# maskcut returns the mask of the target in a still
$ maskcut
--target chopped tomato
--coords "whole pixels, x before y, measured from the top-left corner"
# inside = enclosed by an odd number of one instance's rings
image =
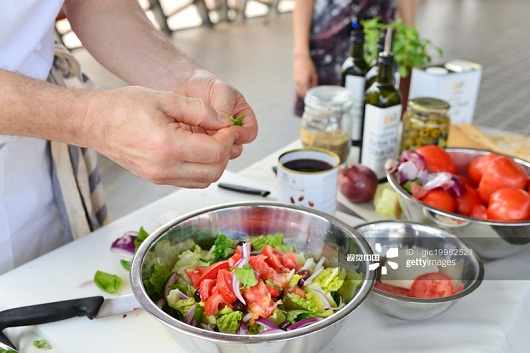
[[[208,316],[215,315],[218,311],[221,304],[227,304],[224,300],[224,299],[221,293],[217,290],[215,290],[205,303],[204,308],[205,314]]]
[[[265,255],[259,254],[260,255],[251,256],[249,260],[250,265],[258,275],[258,277],[264,279],[264,280],[268,279],[272,280],[276,272],[272,267],[270,267],[266,261],[267,257]]]
[[[228,260],[230,267],[234,267],[241,258],[242,256],[242,254],[240,246],[237,246],[235,251],[234,253]]]
[[[426,145],[418,147],[415,151],[424,157],[425,167],[428,171],[433,172],[448,172],[456,175],[457,170],[456,166],[453,161],[450,155],[442,148],[436,145]]]
[[[487,216],[489,220],[502,221],[521,221],[530,219],[530,195],[525,191],[521,189],[505,188],[494,191],[490,197],[490,201],[487,210]]]
[[[190,279],[193,283],[195,288],[199,288],[199,286],[200,280],[202,276],[208,269],[208,267],[204,266],[195,266],[185,269],[185,273]]]
[[[448,296],[455,294],[454,293],[453,283],[450,277],[442,273],[438,272],[431,272],[419,276],[414,280],[412,284],[409,292],[411,297],[424,298],[440,298]]]
[[[217,287],[219,291],[223,297],[225,302],[229,304],[235,302],[237,298],[233,290],[233,273],[228,270],[224,269],[220,269],[217,274]]]
[[[375,282],[374,287],[380,290],[393,294],[403,296],[410,296],[409,294],[409,290],[405,288],[379,282]]]
[[[281,288],[277,286],[277,285],[273,283],[271,284],[267,282],[266,281],[266,285],[267,289],[273,298],[274,297],[278,297],[281,293]]]
[[[275,250],[275,249],[268,245],[265,245],[261,253],[267,257],[265,260],[269,266],[276,270],[280,270],[283,266],[278,255]]]
[[[201,301],[205,302],[210,296],[216,284],[217,280],[213,279],[204,279],[200,284],[199,292],[200,294]]]
[[[250,288],[241,291],[244,298],[248,305],[248,310],[253,313],[252,319],[255,320],[259,317],[267,318],[273,313],[276,308],[277,304],[272,298],[272,297],[267,288],[267,287],[262,279],[258,279],[258,283]]]
[[[452,213],[455,209],[455,202],[449,193],[441,189],[432,189],[422,198],[419,200],[428,205],[441,210]]]
[[[462,196],[455,196],[454,198],[456,206],[454,211],[459,214],[467,216],[471,215],[473,208],[477,205],[482,205],[482,199],[479,194],[477,190],[473,187],[465,185],[466,191]]]
[[[291,269],[295,269],[297,271],[301,266],[298,262],[298,260],[296,254],[292,252],[283,253],[279,251],[278,251],[280,259],[281,262],[283,266],[291,270]]]
[[[517,163],[511,158],[503,156],[500,156],[492,161],[486,166],[478,187],[478,191],[484,202],[488,204],[491,194],[495,191],[502,188],[507,188],[524,189],[528,181],[528,176],[524,167]]]
[[[306,292],[301,288],[297,286],[293,286],[295,287],[290,287],[288,290],[289,293],[292,293],[297,295],[302,298],[305,298],[306,296]]]
[[[474,159],[470,164],[468,168],[468,175],[471,181],[477,188],[479,184],[485,169],[490,162],[496,158],[500,157],[500,155],[493,153],[486,155],[482,155]]]
[[[204,272],[199,279],[197,284],[194,283],[195,288],[198,288],[201,282],[206,279],[215,279],[217,276],[218,271],[221,269],[227,269],[231,266],[230,265],[228,260],[224,260],[213,264],[204,271]]]

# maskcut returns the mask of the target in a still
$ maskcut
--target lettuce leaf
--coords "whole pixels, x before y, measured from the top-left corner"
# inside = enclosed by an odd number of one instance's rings
[[[227,259],[234,254],[235,249],[237,245],[237,242],[233,240],[226,237],[227,235],[220,233],[215,240],[212,252],[213,258],[213,263]]]
[[[101,271],[96,271],[94,278],[94,282],[99,289],[108,293],[113,294],[118,294],[119,289],[122,283],[122,279],[119,276]]]
[[[200,246],[196,245],[192,250],[187,250],[178,255],[178,259],[173,267],[173,272],[177,272],[181,275],[184,275],[186,269],[191,267],[198,266],[210,266],[212,262],[208,260],[208,254],[206,251],[202,250]]]
[[[328,292],[334,292],[340,289],[344,282],[344,278],[346,277],[346,273],[344,269],[341,269],[337,267],[335,268],[325,268],[313,279],[313,283],[318,283],[323,291]]]
[[[240,326],[240,322],[242,318],[243,314],[241,311],[233,311],[220,315],[217,319],[217,327],[219,332],[226,333],[235,334],[237,330],[238,330]]]
[[[198,303],[193,299],[195,298],[191,297],[187,299],[181,299],[178,295],[176,290],[172,290],[168,295],[167,299],[168,303],[168,305],[177,310],[184,316],[185,316],[192,306]]]
[[[256,237],[251,237],[248,241],[252,244],[253,250],[257,251],[262,250],[265,245],[268,245],[280,251],[285,252],[294,252],[295,250],[294,246],[284,244],[283,239],[284,236],[283,233],[274,233],[276,234],[271,234],[264,236],[263,235]]]

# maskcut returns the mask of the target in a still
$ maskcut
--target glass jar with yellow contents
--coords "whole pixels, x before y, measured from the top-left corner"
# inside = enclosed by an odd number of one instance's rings
[[[409,100],[406,112],[403,115],[402,124],[403,122],[403,130],[401,142],[401,151],[409,149],[413,149],[425,145],[434,144],[445,148],[450,125],[450,119],[447,113],[450,108],[450,104],[445,101],[434,98],[422,97]]]
[[[325,149],[335,153],[339,156],[341,164],[346,162],[350,151],[350,140],[352,125],[352,118],[350,113],[353,99],[349,90],[340,86],[323,85],[310,88],[307,92],[304,100],[305,106],[301,121],[301,140],[304,147],[315,147]]]

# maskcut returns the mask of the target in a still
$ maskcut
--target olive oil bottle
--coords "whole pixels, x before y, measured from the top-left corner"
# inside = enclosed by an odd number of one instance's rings
[[[364,45],[365,39],[363,26],[357,22],[353,22],[352,25],[350,41],[350,54],[343,64],[341,70],[341,86],[345,87],[352,94],[352,105],[350,114],[352,118],[351,145],[355,146],[359,146],[362,139],[362,117],[364,106],[364,95],[366,87],[365,77],[368,70],[368,65],[364,58]]]
[[[378,56],[378,76],[374,83],[365,91],[365,103],[363,125],[362,143],[360,154],[360,163],[368,167],[374,171],[380,181],[386,180],[386,174],[384,166],[387,159],[397,159],[399,150],[399,131],[402,106],[402,101],[400,93],[394,85],[393,78],[394,57],[391,52],[383,51]]]

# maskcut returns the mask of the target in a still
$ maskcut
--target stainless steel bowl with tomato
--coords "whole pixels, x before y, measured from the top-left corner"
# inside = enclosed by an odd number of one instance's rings
[[[375,310],[392,317],[407,320],[423,320],[437,316],[445,312],[455,303],[470,294],[481,285],[484,275],[484,269],[480,257],[469,247],[457,237],[447,232],[434,227],[406,221],[378,221],[359,225],[355,228],[369,243],[375,255],[379,257],[376,280],[374,287],[368,297],[368,301]]]
[[[475,208],[475,212],[466,215],[446,208],[443,198],[439,198],[429,201],[425,198],[421,199],[416,198],[399,183],[396,172],[388,172],[387,177],[389,183],[399,196],[403,210],[403,217],[407,220],[435,226],[448,231],[457,236],[470,246],[484,259],[493,259],[504,258],[519,252],[528,247],[530,243],[530,215],[525,219],[515,221],[501,220],[506,213],[528,208],[518,206],[512,207],[515,203],[508,199],[500,200],[499,205],[495,210],[488,210],[484,205],[481,212],[477,212],[481,208]],[[480,150],[461,148],[448,148],[444,149],[450,157],[456,168],[456,175],[461,176],[463,181],[475,174],[471,167],[474,161],[480,157],[493,156],[492,152]],[[530,176],[530,163],[515,157],[503,156],[511,159],[518,165],[518,169],[526,171],[527,183]],[[488,185],[491,189],[491,183],[499,182],[511,176],[498,174],[488,180]],[[481,195],[487,194],[491,194],[491,190],[484,190]],[[487,219],[487,212],[491,214],[493,219]]]
[[[140,304],[152,317],[165,326],[185,352],[276,353],[315,353],[322,349],[336,336],[358,306],[365,300],[373,285],[375,272],[369,269],[371,248],[361,235],[345,223],[327,214],[298,206],[267,202],[246,202],[220,205],[190,213],[166,224],[147,237],[138,249],[132,262],[130,274],[133,292]],[[313,258],[324,266],[344,269],[344,281],[353,285],[342,285],[336,293],[342,303],[328,316],[305,326],[283,330],[281,328],[266,330],[257,334],[240,333],[241,328],[235,333],[224,333],[199,324],[180,319],[163,310],[158,298],[153,298],[148,292],[149,283],[154,266],[167,261],[163,257],[178,257],[182,252],[175,253],[169,250],[192,241],[203,249],[222,234],[227,238],[237,242],[250,243],[250,239],[282,232],[284,244],[294,246],[298,254]],[[194,294],[188,296],[196,301]],[[253,299],[243,294],[248,301]],[[248,303],[248,309],[255,303]],[[350,281],[350,275],[356,277]]]

